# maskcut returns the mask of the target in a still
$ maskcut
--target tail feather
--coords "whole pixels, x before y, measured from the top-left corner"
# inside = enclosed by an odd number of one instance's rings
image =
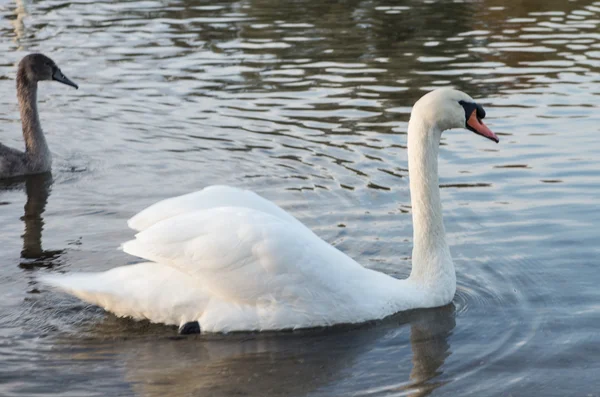
[[[197,321],[202,314],[208,302],[208,296],[203,293],[200,285],[187,275],[176,269],[156,263],[149,262],[120,267],[99,273],[77,273],[62,275],[55,274],[39,277],[41,282],[75,296],[86,302],[97,305],[121,317],[131,317],[135,319],[147,319],[153,322],[170,324],[179,326],[191,321]]]

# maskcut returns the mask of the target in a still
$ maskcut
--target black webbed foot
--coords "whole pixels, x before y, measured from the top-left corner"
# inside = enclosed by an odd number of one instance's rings
[[[200,325],[198,321],[191,321],[193,322],[188,322],[182,325],[179,329],[179,334],[182,335],[196,334],[200,334],[201,330]]]

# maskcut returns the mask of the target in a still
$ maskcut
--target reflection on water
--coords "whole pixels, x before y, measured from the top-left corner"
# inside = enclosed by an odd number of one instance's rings
[[[52,83],[39,85],[40,116],[54,157],[53,180],[34,178],[0,191],[0,370],[2,395],[28,396],[52,391],[64,395],[173,395],[179,386],[190,394],[307,395],[494,395],[597,396],[600,357],[598,267],[600,214],[597,210],[600,71],[599,2],[592,0],[475,1],[355,0],[340,2],[249,0],[194,1],[190,0],[112,1],[0,1],[0,48],[6,56],[0,67],[0,142],[13,147],[22,147],[14,82],[17,61],[27,52],[47,51],[82,88],[68,92]],[[124,320],[37,286],[35,276],[40,272],[99,271],[136,260],[115,249],[134,234],[126,228],[126,219],[152,202],[217,183],[251,188],[290,211],[328,241],[368,267],[402,278],[410,272],[412,231],[406,162],[406,128],[411,106],[427,89],[451,85],[468,92],[487,108],[490,128],[501,135],[501,145],[493,145],[463,130],[444,133],[440,157],[440,179],[446,229],[457,270],[456,312],[418,311],[376,326],[302,334],[171,339],[177,330]]]
[[[12,22],[14,30],[14,39],[17,44],[23,36],[25,32],[25,27],[23,21],[27,13],[24,4],[23,0],[15,0],[14,16]]]
[[[26,226],[22,236],[23,240],[23,247],[21,251],[21,257],[24,259],[32,259],[36,262],[25,262],[21,264],[26,267],[33,265],[47,264],[47,261],[55,258],[62,253],[62,250],[44,250],[42,247],[42,233],[44,222],[42,215],[44,213],[50,192],[52,181],[52,177],[50,173],[35,175],[25,177],[25,188],[27,196],[27,200],[24,209],[24,216],[21,218]]]
[[[406,313],[379,323],[356,328],[338,327],[332,329],[273,334],[233,334],[225,337],[216,335],[174,339],[169,344],[163,341],[166,333],[163,327],[128,324],[130,340],[122,342],[126,348],[116,348],[113,343],[104,343],[98,339],[114,333],[121,335],[123,326],[110,319],[96,325],[83,340],[79,338],[64,340],[57,346],[61,359],[84,363],[96,359],[96,352],[101,349],[105,356],[117,355],[124,366],[125,378],[138,396],[201,396],[205,395],[218,396],[244,395],[259,396],[281,396],[330,395],[338,382],[359,366],[361,372],[369,373],[369,364],[360,363],[360,357],[371,356],[378,350],[385,351],[386,359],[395,372],[394,384],[383,386],[373,378],[372,383],[364,384],[360,393],[350,391],[352,395],[379,396],[400,392],[412,396],[426,396],[446,381],[437,379],[443,374],[441,367],[451,353],[448,340],[455,326],[455,312],[453,304],[445,307]]]
[[[428,311],[414,320],[411,324],[411,344],[413,355],[413,368],[411,371],[410,378],[413,383],[412,388],[416,388],[418,392],[409,394],[412,396],[424,396],[429,395],[432,391],[441,386],[446,382],[434,379],[443,372],[439,369],[444,364],[445,360],[451,353],[448,339],[454,329],[455,325],[454,307],[451,305],[447,307]]]
[[[26,194],[26,202],[24,206],[24,215],[20,218],[24,224],[24,232],[21,236],[23,240],[21,254],[21,258],[25,260],[20,264],[24,268],[33,268],[37,266],[52,266],[52,260],[57,258],[64,251],[60,250],[44,250],[42,247],[42,232],[44,228],[44,220],[42,215],[45,210],[51,190],[53,181],[51,173],[44,173],[0,181],[0,191],[15,190],[24,190]]]

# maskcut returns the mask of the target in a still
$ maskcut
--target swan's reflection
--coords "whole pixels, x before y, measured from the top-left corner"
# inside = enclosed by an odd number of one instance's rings
[[[379,324],[352,328],[339,327],[314,331],[266,334],[238,334],[191,337],[174,340],[162,338],[154,333],[165,334],[157,328],[108,316],[102,323],[94,325],[92,341],[127,334],[129,338],[110,345],[120,365],[125,365],[125,379],[135,391],[135,395],[148,397],[163,396],[271,396],[339,395],[339,390],[350,390],[352,395],[382,396],[389,393],[416,396],[425,396],[445,383],[440,378],[440,368],[450,353],[448,338],[455,326],[454,305],[440,308],[414,311],[390,318]],[[71,355],[70,359],[93,360],[97,349],[86,346],[83,353]],[[106,355],[106,344],[98,354]],[[408,346],[412,349],[412,369]],[[135,341],[137,332],[144,340]],[[410,323],[410,338],[407,330]]]
[[[50,194],[53,181],[52,175],[48,173],[32,175],[12,179],[7,181],[2,181],[0,188],[4,190],[23,189],[23,184],[27,198],[24,208],[24,215],[20,218],[24,222],[23,247],[21,253],[21,258],[25,260],[20,263],[21,267],[28,268],[39,266],[52,266],[52,260],[62,253],[62,250],[44,250],[42,247],[42,234],[44,223],[43,214]]]
[[[441,374],[440,368],[444,363],[446,358],[451,354],[448,339],[452,332],[455,326],[455,318],[454,305],[452,304],[444,307],[425,311],[420,311],[418,316],[415,316],[411,322],[411,334],[410,338],[413,355],[413,366],[410,376],[411,382],[410,389],[417,389],[409,395],[413,396],[427,396],[435,389],[446,383],[442,381],[432,381]]]

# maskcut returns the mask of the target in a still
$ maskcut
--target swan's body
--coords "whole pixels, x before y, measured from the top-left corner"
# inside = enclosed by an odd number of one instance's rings
[[[41,54],[31,54],[24,57],[19,64],[17,75],[17,93],[21,117],[23,134],[26,150],[23,152],[0,144],[0,179],[24,175],[41,173],[50,171],[52,162],[51,153],[46,142],[39,118],[37,107],[37,82],[45,80],[55,80],[77,88],[76,84],[71,81],[65,76],[51,59]]]
[[[214,186],[195,193],[162,201],[144,210],[129,221],[130,226],[139,231],[135,239],[123,244],[124,251],[152,262],[115,268],[106,272],[48,276],[45,281],[87,301],[101,306],[117,315],[181,326],[197,320],[204,332],[272,330],[326,326],[338,323],[356,323],[382,318],[403,310],[444,305],[452,301],[456,286],[455,270],[445,238],[437,175],[437,153],[442,130],[465,125],[467,108],[460,101],[476,106],[466,94],[452,90],[437,90],[423,97],[414,107],[409,125],[408,143],[414,228],[413,270],[408,280],[399,280],[364,267],[321,239],[289,214],[271,202],[251,192],[224,186]],[[491,134],[490,139],[498,140],[478,119],[482,134]]]

